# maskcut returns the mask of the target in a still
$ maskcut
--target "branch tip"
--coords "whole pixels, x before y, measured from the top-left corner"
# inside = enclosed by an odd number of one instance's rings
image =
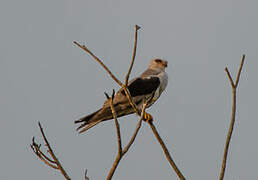
[[[141,27],[137,25],[135,25],[136,30],[137,32],[140,28],[141,30]]]
[[[225,70],[226,72],[232,87],[233,88],[235,88],[235,84],[228,69],[226,66]]]
[[[244,62],[245,57],[245,53],[242,57],[241,63],[238,71],[235,83],[234,83],[230,74],[227,68],[225,68],[225,70],[230,81],[232,88],[232,108],[230,124],[227,134],[224,150],[223,156],[220,173],[219,178],[219,180],[223,180],[224,178],[225,171],[227,162],[227,158],[229,149],[230,142],[231,140],[234,127],[236,114],[236,93],[237,87],[239,83],[240,76]]]
[[[105,92],[104,93],[107,99],[110,99],[109,95]]]
[[[114,98],[115,94],[115,90],[113,88],[112,97],[112,101]]]
[[[235,84],[235,87],[237,87],[239,82],[240,76],[242,69],[245,59],[245,53],[242,57],[242,58],[238,72]]]
[[[89,178],[87,176],[87,170],[86,168],[84,176],[85,180],[89,180]]]

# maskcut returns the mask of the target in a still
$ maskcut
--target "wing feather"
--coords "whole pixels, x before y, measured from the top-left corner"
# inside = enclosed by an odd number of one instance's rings
[[[159,87],[160,83],[160,79],[157,77],[150,77],[146,78],[138,78],[133,81],[129,84],[128,89],[129,90],[132,97],[143,95],[147,95],[153,93]],[[125,94],[124,90],[122,90],[121,94],[125,95]]]

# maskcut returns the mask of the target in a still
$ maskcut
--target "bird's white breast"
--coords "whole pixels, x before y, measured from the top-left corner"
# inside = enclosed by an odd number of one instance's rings
[[[161,83],[160,84],[160,94],[164,91],[167,85],[168,79],[167,73],[164,71],[162,71],[158,76],[159,78]]]
[[[167,73],[164,71],[163,71],[157,75],[160,80],[160,84],[159,89],[158,87],[154,95],[153,100],[154,102],[159,98],[161,94],[165,89],[167,85],[168,79]]]

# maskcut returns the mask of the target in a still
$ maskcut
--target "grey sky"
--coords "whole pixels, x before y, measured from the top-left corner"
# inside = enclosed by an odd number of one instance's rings
[[[160,57],[168,60],[169,85],[157,103],[148,110],[154,117],[156,126],[175,160],[187,179],[217,179],[220,167],[231,110],[231,91],[229,82],[224,71],[226,65],[235,76],[242,54],[246,53],[246,61],[242,74],[238,94],[238,107],[236,124],[231,145],[225,179],[257,179],[257,164],[258,160],[257,129],[258,124],[256,116],[257,106],[258,29],[258,2],[254,0],[233,0],[160,1],[148,0],[140,1],[96,0],[52,1],[26,0],[22,1],[0,0],[0,80],[1,84],[0,97],[0,136],[1,148],[0,179],[64,179],[60,174],[41,163],[32,152],[29,146],[33,135],[38,142],[42,142],[36,122],[41,121],[49,140],[67,172],[74,179],[83,179],[83,172],[87,167],[90,180],[105,179],[117,152],[115,128],[113,120],[101,124],[80,136],[75,130],[74,120],[95,110],[101,106],[105,98],[103,92],[119,88],[100,66],[90,57],[72,43],[75,40],[86,45],[102,59],[111,70],[122,80],[128,67],[133,45],[134,24],[141,25],[135,66],[131,76],[136,76],[145,70],[151,58]],[[169,165],[148,126],[144,123],[135,143],[121,162],[113,179],[178,179]],[[138,118],[134,115],[119,119],[124,144],[134,130]]]

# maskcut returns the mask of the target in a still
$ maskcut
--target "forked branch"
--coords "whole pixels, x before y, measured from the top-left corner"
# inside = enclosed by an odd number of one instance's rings
[[[117,120],[117,115],[113,104],[114,92],[114,90],[111,98],[105,93],[110,103],[110,105],[115,123],[117,136],[118,150],[118,152],[115,160],[110,170],[106,179],[107,180],[111,180],[115,171],[118,166],[119,163],[122,158],[127,152],[133,143],[141,126],[142,121],[144,116],[145,110],[148,102],[146,101],[143,106],[142,108],[141,115],[136,127],[135,131],[132,136],[130,140],[126,146],[122,149],[121,137],[120,133],[120,129],[119,124]]]
[[[131,73],[135,58],[136,53],[137,41],[137,32],[140,28],[140,27],[136,25],[135,28],[135,38],[134,45],[133,54],[130,66],[127,74],[125,78],[125,82],[124,84],[116,78],[110,70],[104,64],[100,59],[96,56],[84,45],[82,45],[75,41],[74,42],[76,45],[85,51],[93,57],[109,74],[113,79],[116,82],[120,85],[123,89],[124,90],[129,102],[135,111],[138,116],[140,116],[140,119],[137,124],[135,132],[131,138],[129,142],[121,152],[122,147],[121,143],[120,130],[119,125],[116,119],[116,113],[113,108],[112,112],[115,120],[116,128],[116,129],[118,140],[118,154],[112,167],[107,178],[107,179],[111,179],[116,168],[120,161],[122,157],[128,150],[133,143],[139,130],[141,126],[141,124],[145,110],[146,106],[140,111],[132,100],[132,98],[128,89],[128,82],[130,74]],[[173,167],[180,179],[184,179],[184,177],[177,167],[176,166],[169,153],[163,141],[162,140],[153,124],[151,122],[151,127],[155,136],[156,136],[164,151],[166,156],[172,167]],[[108,95],[107,98],[109,98]],[[111,103],[112,104],[112,100]],[[112,105],[111,106],[112,109]]]
[[[140,116],[140,110],[138,110],[135,104],[132,100],[129,90],[127,88],[128,84],[128,80],[133,66],[136,54],[137,41],[137,37],[138,31],[140,28],[140,26],[136,25],[135,28],[135,41],[134,45],[133,54],[132,60],[127,74],[125,80],[125,84],[122,83],[109,69],[101,60],[84,45],[79,44],[78,42],[74,41],[74,45],[75,44],[79,47],[85,51],[95,59],[108,73],[115,82],[124,89],[126,95],[129,101],[129,102],[134,109],[136,113]]]
[[[47,157],[47,155],[41,151],[40,147],[42,146],[40,145],[39,145],[35,142],[35,138],[33,136],[31,147],[33,151],[37,156],[37,157],[50,167],[56,169],[60,170],[60,171],[65,178],[65,179],[70,180],[70,178],[67,174],[65,170],[63,168],[61,164],[55,155],[45,135],[42,127],[41,126],[40,122],[38,122],[39,127],[43,138],[48,149],[47,153],[48,152],[49,152],[52,158]]]
[[[224,178],[225,171],[226,167],[228,151],[229,150],[229,146],[233,131],[235,121],[236,111],[236,93],[239,82],[240,76],[244,62],[245,58],[245,54],[244,56],[243,54],[240,66],[237,74],[236,81],[234,82],[230,73],[227,67],[225,69],[226,72],[232,88],[232,111],[230,125],[227,135],[224,151],[223,157],[220,174],[219,179],[219,180],[223,180]]]

